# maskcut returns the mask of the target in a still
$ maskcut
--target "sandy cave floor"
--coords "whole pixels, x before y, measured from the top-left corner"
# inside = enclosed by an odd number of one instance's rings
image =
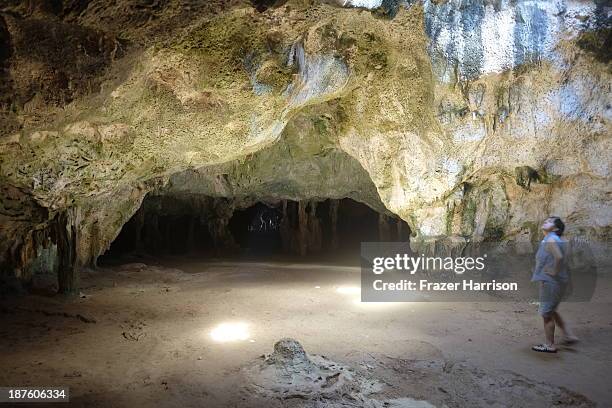
[[[363,304],[358,301],[359,268],[351,266],[278,262],[213,262],[181,257],[86,271],[81,281],[85,297],[70,300],[58,297],[11,298],[0,303],[0,386],[70,386],[72,406],[173,407],[274,406],[245,389],[244,368],[272,351],[273,343],[286,336],[298,340],[310,354],[319,355],[368,373],[388,385],[388,395],[426,400],[435,406],[488,406],[482,390],[475,389],[474,380],[499,402],[489,401],[490,406],[531,406],[520,394],[546,389],[540,396],[559,406],[591,406],[588,399],[602,407],[612,406],[612,320],[611,307],[612,279],[601,277],[592,303],[566,303],[560,310],[583,341],[552,356],[531,352],[529,346],[544,340],[536,305],[516,302]],[[223,323],[244,323],[248,331],[244,340],[222,343],[211,338],[211,330]],[[302,402],[279,400],[277,406],[301,406]]]

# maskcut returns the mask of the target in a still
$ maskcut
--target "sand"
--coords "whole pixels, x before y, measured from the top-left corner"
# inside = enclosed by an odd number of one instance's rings
[[[38,296],[5,299],[0,302],[0,386],[70,386],[71,406],[127,407],[376,406],[377,401],[387,401],[387,406],[446,406],[450,407],[481,406],[609,406],[612,396],[609,379],[612,375],[612,327],[611,302],[602,295],[612,290],[612,279],[600,277],[593,302],[561,304],[561,311],[582,341],[551,356],[530,351],[530,346],[544,340],[535,304],[508,302],[448,303],[426,302],[382,304],[359,303],[359,268],[316,263],[205,261],[195,258],[175,257],[85,271],[81,282],[83,296],[76,299]],[[378,386],[362,392],[373,405],[342,398],[334,402],[305,398],[285,399],[262,388],[256,391],[253,368],[265,362],[278,339],[288,337],[298,340],[310,356],[351,369],[355,378],[373,380]],[[224,323],[224,327],[213,337],[210,333]],[[238,339],[224,342],[229,334]]]

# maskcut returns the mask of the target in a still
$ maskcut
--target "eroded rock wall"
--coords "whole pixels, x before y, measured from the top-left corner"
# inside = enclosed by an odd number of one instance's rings
[[[350,197],[406,219],[417,241],[450,237],[537,242],[537,224],[551,212],[567,220],[569,233],[603,244],[609,240],[612,214],[610,207],[610,7],[600,1],[354,1],[208,2],[204,5],[171,1],[142,4],[136,0],[103,2],[55,2],[49,8],[36,2],[9,2],[0,13],[0,66],[3,77],[0,178],[3,188],[2,261],[5,274],[27,268],[19,256],[30,232],[67,210],[79,215],[77,263],[88,264],[104,251],[138,207],[145,194],[180,172],[193,172],[183,187],[221,196],[250,195],[281,199],[339,198]],[[7,191],[19,191],[17,202]]]

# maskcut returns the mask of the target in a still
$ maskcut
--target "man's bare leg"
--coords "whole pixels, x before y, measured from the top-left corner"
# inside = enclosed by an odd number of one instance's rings
[[[576,342],[578,339],[568,328],[565,322],[559,313],[555,311],[552,314],[555,324],[559,327],[562,332],[564,339],[565,342]]]
[[[544,330],[546,339],[545,343],[533,346],[532,350],[539,352],[556,353],[557,349],[554,344],[554,338],[555,322],[552,313],[546,313],[542,315],[544,326]]]
[[[548,314],[543,316],[544,328],[546,340],[546,344],[552,347],[554,347],[554,339],[555,323],[555,319],[553,318],[553,314]]]

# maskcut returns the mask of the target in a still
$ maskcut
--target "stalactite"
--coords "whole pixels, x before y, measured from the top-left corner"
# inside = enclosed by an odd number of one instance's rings
[[[307,222],[308,224],[308,251],[314,253],[319,253],[322,248],[322,231],[320,222],[316,215],[316,211],[317,203],[313,200],[310,204],[310,209]]]
[[[397,219],[397,225],[396,223],[397,233],[397,241],[408,241],[408,235],[409,235],[407,231],[405,231],[405,222],[401,219]]]
[[[229,219],[224,217],[222,218],[218,218],[212,223],[213,227],[213,231],[212,235],[214,247],[217,252],[225,250],[230,250],[235,248],[236,244],[233,237],[228,228]]]
[[[379,214],[378,222],[379,232],[379,240],[382,242],[389,241],[391,240],[391,236],[389,223],[388,216],[384,214],[380,213],[382,214]]]
[[[212,206],[212,216],[208,223],[209,231],[213,241],[213,245],[215,252],[219,253],[224,250],[233,250],[238,247],[230,230],[229,229],[229,222],[233,214],[234,208],[232,204],[226,199],[214,199]]]
[[[218,218],[212,218],[208,224],[210,234],[212,239],[214,251],[218,253],[222,248],[222,230],[224,226],[223,220]]]
[[[331,234],[330,249],[333,251],[337,250],[339,247],[338,231],[337,228],[338,216],[339,200],[331,199],[330,202],[329,210],[331,226]]]
[[[143,253],[144,247],[142,237],[142,231],[144,226],[145,220],[145,211],[141,208],[136,212],[135,217],[135,226],[134,243],[134,247],[137,253]]]
[[[49,228],[45,225],[44,227],[30,231],[26,236],[19,248],[19,260],[18,264],[22,266],[16,272],[16,276],[27,282],[31,282],[34,278],[34,274],[41,274],[57,276],[57,270],[53,267],[56,263],[52,249],[53,243],[51,239],[51,233]]]
[[[58,293],[73,294],[78,292],[79,281],[77,260],[78,236],[78,224],[80,221],[80,215],[78,209],[72,208],[57,215],[55,226],[55,232],[57,240],[59,262],[58,269]]]
[[[90,249],[89,254],[90,258],[89,261],[89,265],[94,268],[98,268],[98,259],[99,255],[102,251],[100,249],[101,244],[100,241],[101,234],[100,233],[99,223],[97,221],[91,224],[91,230],[90,236],[94,238],[90,240]]]
[[[19,250],[20,265],[23,265],[23,268],[19,269],[18,273],[20,278],[27,281],[31,280],[31,276],[28,270],[27,265],[28,267],[36,256],[35,231],[30,231],[32,232],[28,233],[25,239]]]
[[[291,249],[291,242],[292,236],[291,225],[290,220],[288,214],[288,206],[287,200],[282,200],[282,211],[281,220],[279,228],[279,233],[280,233],[282,249],[284,253],[290,253]]]
[[[80,240],[82,221],[81,213],[79,208],[69,208],[69,209],[56,214],[44,222],[38,224],[21,239],[17,241],[12,250],[14,255],[14,266],[12,272],[15,277],[30,285],[31,289],[38,291],[43,290],[47,293],[56,291],[60,293],[69,294],[77,293],[79,289],[79,269],[84,263],[90,261],[91,243]]]
[[[298,248],[298,252],[300,256],[304,256],[307,254],[308,242],[308,225],[307,214],[306,210],[307,202],[299,201],[298,206]]]

